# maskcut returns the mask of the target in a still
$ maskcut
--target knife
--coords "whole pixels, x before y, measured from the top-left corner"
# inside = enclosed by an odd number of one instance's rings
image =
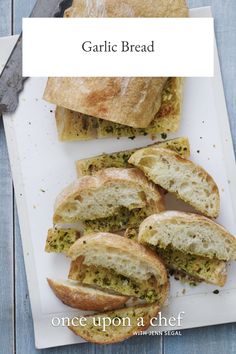
[[[24,82],[27,78],[22,76],[22,36],[21,34],[0,76],[0,113],[11,113],[15,111],[18,105],[18,94],[22,91]],[[72,0],[37,0],[36,4],[30,16],[31,17],[63,17],[64,11],[72,5]]]

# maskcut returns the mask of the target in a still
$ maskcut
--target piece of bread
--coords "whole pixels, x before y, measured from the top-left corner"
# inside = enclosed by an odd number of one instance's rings
[[[207,216],[216,218],[219,214],[220,208],[220,199],[218,187],[212,177],[200,166],[189,160],[183,158],[171,150],[162,148],[156,146],[154,147],[149,147],[138,150],[131,156],[128,162],[141,169],[149,179],[168,191],[174,193],[176,196],[192,206],[203,214]]]
[[[139,149],[124,150],[126,151],[117,152],[109,154],[105,154],[89,158],[76,161],[76,168],[78,177],[86,175],[91,175],[98,171],[102,169],[111,167],[120,168],[129,168],[133,166],[128,163],[129,158],[133,153]],[[170,149],[174,151],[187,159],[190,155],[190,149],[189,142],[187,137],[183,137],[164,141],[158,142],[150,146],[157,146]]]
[[[45,251],[49,253],[53,252],[56,253],[62,253],[67,254],[68,251],[71,245],[80,237],[80,232],[75,229],[70,228],[64,229],[53,228],[48,230],[47,238],[46,240]]]
[[[56,296],[65,304],[71,307],[87,311],[104,311],[116,309],[121,308],[126,304],[129,298],[125,296],[107,293],[95,288],[83,286],[80,283],[67,280],[62,281],[60,280],[47,279],[49,285],[53,291]]]
[[[125,125],[137,128],[146,128],[153,120],[161,105],[161,94],[165,85],[167,78],[121,78],[82,78],[76,77],[58,78],[49,78],[43,98],[49,102],[65,108],[91,116],[103,119]],[[139,107],[138,110],[133,107]],[[125,91],[121,89],[125,87]]]
[[[132,139],[138,136],[154,135],[158,133],[164,133],[175,132],[179,129],[182,104],[183,82],[183,78],[169,78],[166,83],[161,96],[161,105],[159,110],[154,119],[147,128],[135,128],[124,125],[106,120],[93,117],[61,107],[57,107],[55,114],[59,140],[64,141],[86,140],[113,137],[128,137]]]
[[[152,318],[156,317],[160,309],[156,303],[151,305],[142,305],[130,307],[114,311],[111,311],[94,315],[85,316],[86,319],[85,326],[81,325],[80,321],[73,320],[74,324],[70,323],[69,327],[74,333],[87,341],[99,344],[110,344],[123,341],[136,334],[147,329],[150,325],[150,322]],[[103,326],[104,320],[107,325],[110,318],[111,325],[105,327]],[[143,317],[143,326],[140,326],[141,322],[140,322]]]
[[[221,260],[198,256],[183,252],[175,249],[171,245],[164,249],[156,247],[156,252],[161,258],[168,269],[176,271],[188,276],[186,279],[199,281],[203,281],[207,283],[216,285],[220,286],[224,286],[226,282],[227,278],[227,271],[226,262]]]
[[[162,305],[166,300],[168,293],[168,282],[166,269],[160,259],[154,252],[132,240],[118,235],[106,233],[98,233],[96,234],[84,236],[73,244],[69,251],[69,255],[75,263],[71,263],[75,268],[70,271],[69,277],[74,279],[73,273],[79,276],[79,281],[84,284],[97,286],[104,289],[125,295],[134,296],[145,300],[148,302],[157,302]],[[141,295],[139,288],[143,290]]]
[[[88,78],[70,77],[68,78],[49,78],[44,95],[44,99],[59,106],[64,107],[77,112],[125,125],[137,128],[146,128],[153,120],[161,105],[161,96],[167,77],[117,77],[113,78],[105,77],[92,77]],[[141,0],[128,0],[122,5],[113,0],[105,0],[98,2],[92,1],[88,7],[86,0],[81,0],[81,4],[66,11],[65,16],[68,17],[134,17],[143,17],[151,13],[153,17],[188,17],[188,9],[184,0],[168,1],[168,4],[162,0],[150,0],[144,4]]]
[[[173,271],[178,273],[178,275],[186,275],[185,280],[190,281],[194,280],[199,281],[203,281],[212,284],[220,286],[224,286],[226,282],[227,277],[227,273],[226,262],[216,259],[211,259],[204,257],[193,255],[174,249],[170,245],[165,248],[166,249],[147,245],[157,252],[158,256],[162,259],[165,265],[171,272]],[[125,232],[124,237],[134,240],[138,241],[138,230],[136,229],[128,228]]]
[[[137,169],[121,169],[111,168],[100,171],[94,176],[85,176],[78,179],[64,190],[58,197],[55,204],[54,215],[54,223],[71,223],[82,222],[85,230],[91,231],[96,228],[105,229],[112,231],[126,229],[127,226],[138,225],[147,216],[164,210],[163,198],[158,189],[155,185],[149,182],[142,172]]]
[[[227,261],[232,260],[236,260],[236,238],[223,228],[223,227],[212,220],[200,215],[175,211],[167,211],[149,217],[141,223],[139,230],[138,241],[142,244],[146,244],[165,249],[170,246],[177,250],[194,255],[202,256],[212,259],[216,258],[217,259]]]

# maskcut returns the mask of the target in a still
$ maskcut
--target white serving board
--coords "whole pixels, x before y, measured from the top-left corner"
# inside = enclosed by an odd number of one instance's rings
[[[61,255],[46,254],[44,248],[47,231],[52,225],[53,204],[58,192],[76,178],[74,160],[108,152],[118,151],[123,149],[147,145],[152,141],[147,137],[140,137],[132,141],[126,138],[64,143],[58,142],[54,114],[54,106],[42,100],[46,79],[31,78],[27,81],[19,99],[19,106],[15,114],[3,116],[16,195],[24,254],[34,325],[36,348],[43,348],[83,342],[66,328],[51,326],[52,316],[66,316],[81,313],[64,305],[53,295],[46,282],[46,277],[59,278],[67,277],[69,262]],[[177,134],[169,134],[168,138],[188,135],[191,145],[191,159],[205,168],[215,179],[219,187],[221,196],[221,213],[218,221],[236,236],[236,170],[234,154],[227,113],[217,52],[215,54],[215,78],[187,78],[185,84],[181,129]],[[218,295],[213,294],[216,286],[202,284],[193,288],[172,279],[169,304],[161,313],[167,317],[178,314],[181,310],[185,312],[183,328],[190,328],[236,321],[236,263],[229,265],[228,282]],[[1,65],[5,62],[15,42],[15,37],[0,39]],[[211,17],[210,7],[191,10],[192,17]],[[168,207],[172,209],[186,210],[185,206],[168,196]]]

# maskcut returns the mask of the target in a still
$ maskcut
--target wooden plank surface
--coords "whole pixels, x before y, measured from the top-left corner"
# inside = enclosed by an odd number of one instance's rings
[[[0,116],[0,235],[1,239],[0,256],[0,326],[0,352],[5,353],[13,353],[15,347],[14,342],[14,254],[13,231],[14,227],[13,222],[13,192],[12,181],[10,175],[10,169],[6,144],[2,120]],[[12,7],[11,0],[0,1],[0,35],[4,36],[12,34]]]
[[[0,250],[0,269],[7,269],[7,272],[1,272],[0,303],[0,322],[1,326],[0,337],[0,353],[9,354],[14,352],[18,354],[34,354],[38,353],[49,354],[67,354],[82,353],[89,354],[118,353],[122,354],[127,352],[155,354],[162,353],[174,354],[205,353],[212,354],[217,352],[230,354],[236,353],[236,325],[232,324],[184,331],[182,337],[143,337],[133,338],[123,343],[110,346],[102,346],[87,344],[42,350],[38,351],[34,348],[33,326],[24,265],[17,215],[13,211],[13,197],[9,166],[2,122],[0,122],[0,232],[2,239],[2,246]],[[233,137],[236,144],[236,122],[233,117],[236,109],[235,105],[236,89],[234,84],[236,76],[236,58],[233,45],[236,41],[236,0],[188,0],[190,7],[212,5],[214,15],[216,19],[216,33],[227,101]],[[21,18],[29,14],[36,0],[0,0],[0,36],[10,34],[13,28],[14,33],[19,33],[21,28]],[[16,324],[15,331],[16,335],[15,342],[13,326],[14,315]],[[16,307],[14,311],[14,301],[13,297],[14,291]],[[15,268],[13,260],[13,252],[15,252]],[[15,277],[15,290],[13,285]],[[12,15],[15,20],[11,21]],[[13,241],[15,234],[15,244]],[[11,6],[13,1],[13,10]]]

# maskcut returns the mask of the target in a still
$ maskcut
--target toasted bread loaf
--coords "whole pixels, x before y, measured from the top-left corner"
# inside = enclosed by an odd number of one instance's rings
[[[86,316],[86,325],[82,326],[79,321],[74,320],[74,324],[71,323],[69,327],[75,334],[81,337],[87,341],[99,344],[109,344],[123,341],[136,334],[147,329],[150,325],[150,320],[156,316],[160,310],[158,304],[153,304],[151,305],[141,305],[113,311],[92,315]],[[106,324],[109,318],[112,323],[104,329],[102,324],[106,318]],[[143,326],[140,326],[140,318],[143,318]]]
[[[90,285],[94,285],[127,295],[141,297],[148,301],[152,302],[157,301],[162,304],[165,302],[168,292],[168,283],[166,270],[163,264],[155,253],[134,241],[117,235],[105,233],[99,233],[93,235],[85,236],[78,240],[70,247],[69,256],[76,262],[71,265],[79,268],[79,273],[74,269],[69,275],[78,274],[83,277],[78,280]],[[139,293],[139,286],[142,287],[142,283],[145,284],[146,289],[142,289],[143,293]],[[137,294],[135,291],[137,288]]]
[[[162,92],[162,102],[159,110],[154,119],[147,128],[135,128],[93,117],[61,107],[57,107],[55,114],[59,140],[63,141],[86,140],[114,137],[128,137],[133,138],[137,136],[145,136],[149,134],[176,132],[179,128],[182,103],[183,79],[179,78],[169,78]]]
[[[137,151],[130,157],[129,162],[142,170],[148,178],[165,189],[175,194],[179,198],[193,206],[196,209],[205,215],[211,217],[216,217],[219,215],[220,205],[220,200],[218,188],[212,177],[201,167],[189,160],[183,158],[171,150],[158,147],[148,147]]]
[[[203,216],[195,214],[173,211],[169,211],[154,215],[149,217],[141,223],[139,230],[138,241],[143,244],[147,244],[161,248],[166,249],[169,245],[175,249],[192,255],[196,255],[214,259],[214,258],[227,261],[232,260],[236,260],[236,238],[228,232],[220,225],[209,219]]]
[[[104,311],[121,308],[125,305],[129,298],[125,296],[112,294],[107,293],[95,288],[87,287],[82,285],[77,282],[67,281],[69,280],[61,281],[57,280],[47,279],[49,285],[53,291],[56,296],[65,304],[71,307],[87,311]]]
[[[89,158],[76,161],[76,165],[77,173],[78,177],[86,175],[91,175],[98,171],[102,169],[111,167],[120,168],[129,168],[133,166],[128,163],[129,158],[134,152],[139,149],[132,149],[130,150],[122,151],[109,154],[105,154]],[[190,155],[190,149],[189,142],[187,137],[178,138],[156,143],[151,146],[157,146],[170,149],[174,151],[185,158],[188,158]]]
[[[119,169],[111,168],[100,171],[94,176],[85,176],[77,180],[63,191],[58,197],[55,204],[54,219],[54,223],[72,223],[82,221],[90,230],[94,227],[92,223],[94,220],[94,225],[101,228],[105,225],[109,230],[109,223],[111,223],[111,230],[125,229],[128,223],[139,224],[147,215],[164,210],[163,199],[157,187],[148,181],[141,171],[137,169]],[[139,217],[134,218],[137,212]],[[124,218],[125,222],[121,219]]]
[[[80,237],[80,233],[76,230],[71,228],[65,229],[60,229],[54,228],[48,230],[47,238],[45,247],[45,251],[49,253],[53,252],[58,253],[63,253],[67,254],[68,251],[71,245]]]

